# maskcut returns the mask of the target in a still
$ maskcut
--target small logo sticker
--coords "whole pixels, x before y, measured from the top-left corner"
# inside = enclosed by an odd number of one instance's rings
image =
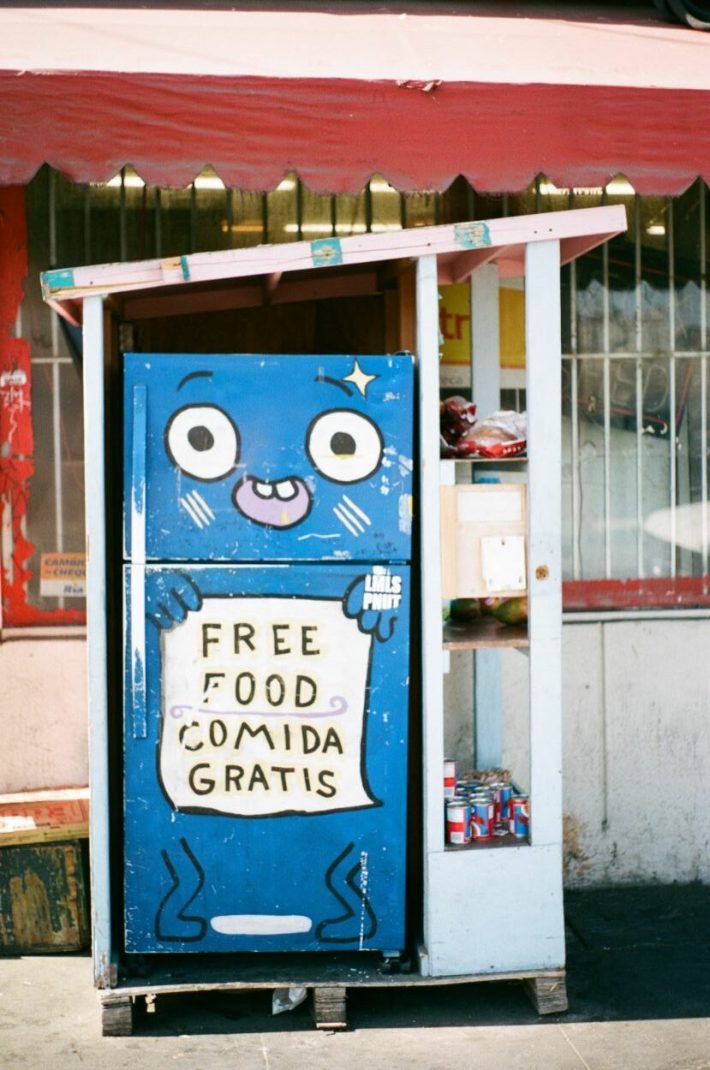
[[[483,222],[467,222],[454,225],[454,239],[457,245],[465,249],[474,249],[491,245],[491,240],[489,227],[487,223]]]
[[[315,267],[337,265],[342,264],[343,260],[341,245],[340,241],[336,238],[327,238],[311,241],[311,247],[313,263]]]
[[[60,269],[56,270],[52,270],[42,273],[41,277],[44,284],[48,291],[71,288],[74,288],[74,274],[72,269]]]

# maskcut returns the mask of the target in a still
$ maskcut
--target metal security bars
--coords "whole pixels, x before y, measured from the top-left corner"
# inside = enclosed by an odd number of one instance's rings
[[[636,586],[641,603],[652,602],[655,581],[708,577],[708,332],[708,251],[707,188],[699,182],[675,199],[640,198],[618,181],[604,191],[602,200],[621,199],[627,204],[630,232],[606,245],[599,259],[586,258],[570,268],[566,289],[565,410],[569,440],[566,444],[566,574],[572,581],[650,581]],[[674,602],[692,601],[693,590],[701,603],[707,594],[707,583],[664,585]]]
[[[460,178],[444,193],[400,193],[377,175],[357,195],[315,195],[293,173],[266,194],[226,188],[212,169],[205,169],[186,190],[149,187],[127,166],[109,184],[78,186],[45,166],[27,188],[29,277],[15,331],[31,344],[34,464],[24,528],[34,548],[24,600],[58,622],[75,618],[81,595],[57,596],[41,573],[46,556],[84,551],[80,343],[40,299],[38,274],[49,267],[120,261],[418,226],[620,202],[627,206],[629,231],[563,270],[563,499],[566,596],[576,606],[649,604],[654,583],[661,583],[674,604],[708,604],[708,375],[710,298],[708,292],[708,190],[699,180],[678,198],[640,198],[622,177],[603,188],[558,189],[542,176],[522,194],[479,194]],[[524,407],[523,375],[512,372],[504,380],[503,405]],[[3,568],[12,568],[12,547],[4,532]],[[606,589],[606,601],[595,603],[594,590]],[[5,626],[12,625],[13,606],[5,608]]]

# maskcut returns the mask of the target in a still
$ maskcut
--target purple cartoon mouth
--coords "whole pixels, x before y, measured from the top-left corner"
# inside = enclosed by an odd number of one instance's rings
[[[235,506],[245,517],[261,525],[279,528],[288,528],[298,524],[309,514],[312,503],[311,495],[304,481],[296,477],[292,477],[274,481],[263,481],[247,474],[236,486],[233,492],[233,501]]]

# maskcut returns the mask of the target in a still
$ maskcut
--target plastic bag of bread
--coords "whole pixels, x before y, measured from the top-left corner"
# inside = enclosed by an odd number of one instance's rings
[[[502,458],[520,455],[527,449],[527,426],[526,413],[520,413],[510,410],[500,410],[473,425],[456,443],[456,451],[458,456],[477,455],[490,458]]]

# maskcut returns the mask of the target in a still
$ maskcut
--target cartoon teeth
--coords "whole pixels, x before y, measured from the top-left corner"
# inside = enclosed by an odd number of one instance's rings
[[[233,503],[238,511],[247,518],[265,527],[288,528],[300,523],[309,513],[312,505],[311,494],[305,482],[296,476],[272,481],[260,480],[253,476],[245,475],[235,486],[232,496]]]
[[[285,479],[273,482],[254,481],[253,488],[256,495],[261,498],[268,499],[275,496],[281,500],[290,500],[297,496],[298,488],[295,481],[291,479]]]

